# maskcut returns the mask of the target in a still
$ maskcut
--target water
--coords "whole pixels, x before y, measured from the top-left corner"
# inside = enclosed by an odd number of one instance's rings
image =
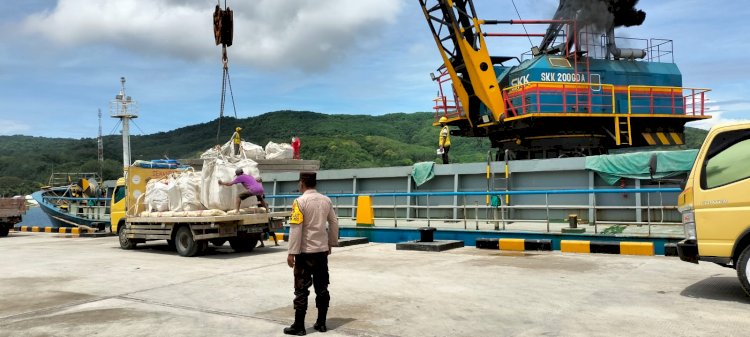
[[[27,211],[22,217],[22,221],[14,226],[31,226],[46,227],[50,227],[54,226],[48,216],[43,212],[41,208],[37,206],[38,207],[30,207]]]

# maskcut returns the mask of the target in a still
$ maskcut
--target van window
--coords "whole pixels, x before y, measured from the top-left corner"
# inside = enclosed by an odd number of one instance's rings
[[[746,165],[750,160],[750,131],[746,130],[738,130],[723,133],[716,136],[708,150],[707,158],[701,177],[701,184],[704,189],[709,189],[725,185],[745,179],[750,177],[750,170],[748,170]]]
[[[124,186],[121,186],[117,187],[114,193],[115,198],[114,201],[116,203],[122,200],[126,195],[126,187]]]

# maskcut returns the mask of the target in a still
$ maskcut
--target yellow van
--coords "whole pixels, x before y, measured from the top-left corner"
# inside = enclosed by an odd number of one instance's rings
[[[685,232],[685,240],[678,243],[678,254],[681,260],[698,264],[699,260],[717,263],[723,266],[736,269],[743,289],[750,296],[750,271],[747,264],[750,259],[750,123],[738,123],[734,124],[717,126],[710,130],[699,152],[682,192],[678,198],[678,208],[681,213]]]

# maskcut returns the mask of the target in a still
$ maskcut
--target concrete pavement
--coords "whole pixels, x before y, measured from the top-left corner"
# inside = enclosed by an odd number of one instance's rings
[[[559,252],[509,253],[468,247],[439,253],[396,251],[394,244],[371,244],[335,249],[330,258],[332,300],[326,336],[563,336],[619,335],[744,336],[750,327],[747,317],[750,300],[745,296],[733,270],[706,263],[692,265],[671,257],[563,254]],[[286,246],[257,249],[251,253],[234,254],[228,245],[211,249],[205,257],[183,258],[158,241],[144,245],[133,251],[120,250],[116,238],[65,238],[57,234],[13,232],[8,238],[0,238],[0,290],[0,336],[257,336],[283,336],[281,329],[292,322],[292,272],[285,264]],[[312,294],[307,326],[309,335],[320,335],[312,327],[316,313]]]

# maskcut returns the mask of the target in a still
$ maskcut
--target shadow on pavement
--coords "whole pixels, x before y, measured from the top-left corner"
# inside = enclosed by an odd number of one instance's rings
[[[242,257],[252,255],[262,255],[288,251],[285,246],[267,246],[262,248],[257,247],[251,252],[235,252],[228,243],[218,247],[209,244],[209,245],[204,253],[200,255],[191,258],[229,259]],[[140,243],[135,248],[129,251],[133,252],[137,252],[153,254],[173,255],[178,256],[177,252],[175,250],[165,243],[148,243],[144,244]],[[117,247],[113,247],[113,249],[121,249],[118,245]]]
[[[700,298],[724,301],[729,301],[741,303],[750,304],[750,297],[747,296],[743,290],[737,277],[713,277],[713,276],[690,285],[679,294],[683,296],[693,298]]]
[[[326,321],[326,325],[329,330],[335,329],[343,326],[351,322],[355,321],[355,319],[353,318],[333,317],[329,317]]]

